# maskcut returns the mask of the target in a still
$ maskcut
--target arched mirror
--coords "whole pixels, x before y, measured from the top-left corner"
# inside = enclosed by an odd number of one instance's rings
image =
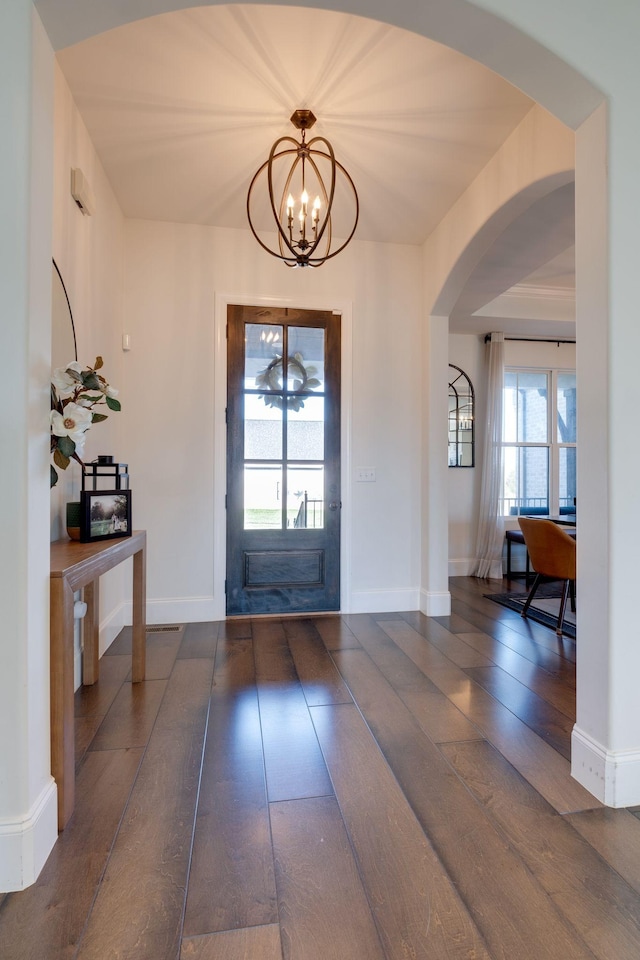
[[[474,390],[469,378],[462,369],[453,364],[449,364],[450,378],[449,386],[448,441],[448,467],[474,467],[475,443]]]
[[[65,367],[70,362],[77,359],[77,348],[74,323],[70,303],[62,276],[54,259],[52,265],[52,371],[60,367]]]

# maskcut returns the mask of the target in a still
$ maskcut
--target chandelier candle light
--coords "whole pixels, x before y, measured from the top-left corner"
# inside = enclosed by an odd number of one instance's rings
[[[316,136],[306,143],[306,131],[315,124],[316,118],[310,110],[299,109],[290,117],[291,123],[302,133],[300,142],[291,136],[283,136],[273,144],[268,159],[258,170],[251,181],[247,198],[247,213],[250,227],[258,243],[269,253],[291,267],[319,266],[345,249],[355,233],[359,214],[359,203],[356,190],[350,175],[336,159],[332,146],[324,137]],[[272,249],[258,235],[252,217],[252,208],[255,204],[257,184],[264,179],[265,173],[270,207],[276,225],[278,242],[277,249]],[[346,230],[347,238],[337,249],[332,250],[332,214],[338,176],[347,186],[353,208],[353,225]],[[310,198],[315,193],[315,198],[311,204]]]

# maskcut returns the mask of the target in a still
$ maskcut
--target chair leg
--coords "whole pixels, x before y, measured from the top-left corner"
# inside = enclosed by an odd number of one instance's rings
[[[567,580],[563,584],[563,590],[561,599],[556,632],[558,636],[562,636],[562,629],[567,598],[571,581]]]
[[[574,614],[576,611],[576,598],[575,581],[571,579],[569,589],[569,593],[571,605],[571,610]]]
[[[525,618],[534,596],[543,577],[539,574],[536,574],[536,576],[522,611],[521,616]]]

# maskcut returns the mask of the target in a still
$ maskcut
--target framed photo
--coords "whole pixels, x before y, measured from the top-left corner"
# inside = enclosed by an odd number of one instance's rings
[[[81,513],[80,538],[83,543],[130,536],[132,532],[131,515],[131,490],[86,490],[81,492]]]

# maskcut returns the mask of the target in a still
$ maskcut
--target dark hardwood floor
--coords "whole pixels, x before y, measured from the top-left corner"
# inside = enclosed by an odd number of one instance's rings
[[[575,706],[575,644],[483,597],[505,586],[460,577],[452,580],[452,617],[429,619],[415,612],[193,624],[148,634],[148,680],[130,684],[127,629],[102,659],[99,684],[76,693],[77,807],[35,886],[0,898],[0,957],[4,960],[478,960],[637,960],[640,956],[640,821],[631,810],[606,810],[570,777],[568,756]]]

